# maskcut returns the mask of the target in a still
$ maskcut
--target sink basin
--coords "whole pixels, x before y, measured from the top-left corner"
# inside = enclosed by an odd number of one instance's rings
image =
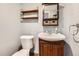
[[[65,36],[63,34],[59,33],[55,34],[55,33],[50,34],[42,32],[42,33],[39,34],[38,37],[43,40],[50,41],[58,41],[66,39],[65,38]]]

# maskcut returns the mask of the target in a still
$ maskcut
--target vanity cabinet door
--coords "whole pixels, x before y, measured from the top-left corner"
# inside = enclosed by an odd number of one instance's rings
[[[61,41],[57,42],[59,41],[55,42],[51,42],[45,41],[41,39],[39,41],[39,55],[42,56],[63,56],[64,54],[64,41]]]

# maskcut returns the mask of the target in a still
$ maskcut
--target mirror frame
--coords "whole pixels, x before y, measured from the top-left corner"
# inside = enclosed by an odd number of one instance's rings
[[[42,5],[46,6],[50,5],[48,6],[53,5],[57,5],[57,18],[48,18],[45,20],[57,20],[57,24],[55,25],[47,25],[50,26],[58,26],[58,22],[59,16],[59,3],[42,3]],[[43,11],[43,26],[45,26],[44,23],[45,19],[44,18],[44,8]]]

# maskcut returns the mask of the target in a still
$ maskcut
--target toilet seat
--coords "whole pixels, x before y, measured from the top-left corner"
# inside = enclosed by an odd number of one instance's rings
[[[13,54],[12,56],[29,56],[29,51],[31,50],[27,49],[27,50],[25,49],[21,49],[21,50]]]

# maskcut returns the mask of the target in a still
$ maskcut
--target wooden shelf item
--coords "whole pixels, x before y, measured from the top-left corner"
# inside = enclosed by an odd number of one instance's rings
[[[38,19],[38,9],[33,9],[33,10],[24,10],[24,11],[21,11],[22,14],[21,16],[22,16],[21,19]],[[28,15],[28,13],[31,13],[32,14],[35,13],[37,16],[31,16],[29,15],[29,17],[23,17],[23,16],[26,16],[26,14]],[[27,13],[25,14],[25,13]]]

